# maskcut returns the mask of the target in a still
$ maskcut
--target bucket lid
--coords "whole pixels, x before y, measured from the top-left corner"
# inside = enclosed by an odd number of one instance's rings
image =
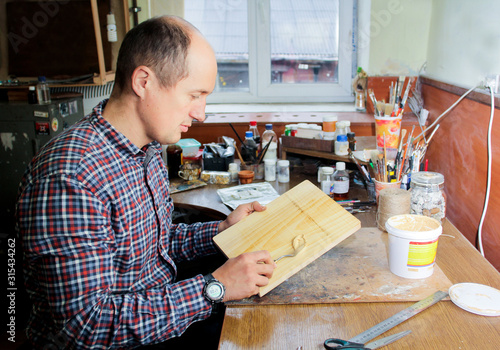
[[[385,225],[388,233],[399,237],[416,240],[436,239],[442,232],[442,227],[440,222],[433,218],[421,215],[409,214],[403,214],[390,217],[387,221]]]

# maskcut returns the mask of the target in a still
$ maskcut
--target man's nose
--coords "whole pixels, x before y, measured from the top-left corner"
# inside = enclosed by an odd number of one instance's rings
[[[204,103],[200,103],[200,105],[195,107],[190,114],[192,118],[196,119],[197,121],[202,122],[205,120],[205,112],[206,102],[202,102]]]

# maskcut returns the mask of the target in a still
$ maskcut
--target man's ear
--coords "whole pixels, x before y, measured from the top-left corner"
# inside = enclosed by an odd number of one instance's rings
[[[150,88],[151,82],[152,84],[153,73],[148,67],[144,66],[139,66],[133,71],[131,79],[131,85],[132,89],[138,97],[142,99],[145,95],[146,89]]]

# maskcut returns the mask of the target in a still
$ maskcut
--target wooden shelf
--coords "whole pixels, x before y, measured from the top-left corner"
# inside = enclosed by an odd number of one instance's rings
[[[282,146],[281,151],[281,159],[287,159],[287,153],[304,155],[312,157],[326,159],[342,161],[347,162],[353,162],[349,156],[341,156],[337,155],[332,152],[328,152],[299,148],[284,146]],[[376,136],[362,136],[360,137],[356,137],[356,144],[358,150],[371,149],[376,149]],[[357,161],[361,164],[367,164],[369,163],[359,160]]]

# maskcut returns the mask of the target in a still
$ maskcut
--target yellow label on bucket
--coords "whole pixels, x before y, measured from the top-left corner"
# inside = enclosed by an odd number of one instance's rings
[[[432,265],[434,263],[437,251],[438,239],[426,242],[410,242],[409,247],[408,257],[407,264],[408,267],[423,267]]]

